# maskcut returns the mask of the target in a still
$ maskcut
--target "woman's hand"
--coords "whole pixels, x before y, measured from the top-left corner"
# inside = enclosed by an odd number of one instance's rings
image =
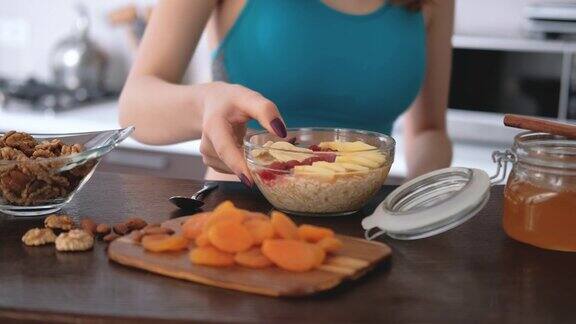
[[[229,84],[221,82],[215,82],[204,85],[202,132],[200,151],[203,157],[203,162],[208,166],[220,172],[236,174],[244,184],[251,187],[253,182],[247,167],[242,150],[242,143],[246,130],[246,124],[250,119],[255,119],[268,131],[284,138],[287,134],[285,125],[275,104],[258,93],[242,86]]]
[[[138,55],[122,93],[120,100],[120,122],[122,126],[136,125],[134,136],[140,142],[155,145],[163,145],[186,141],[202,136],[201,151],[205,163],[218,171],[236,174],[246,185],[251,185],[250,175],[240,148],[246,128],[246,122],[255,118],[265,129],[282,137],[286,137],[286,128],[275,105],[259,94],[243,87],[219,82],[205,84],[183,85],[182,78],[208,20],[216,8],[219,1],[213,0],[197,1],[181,0],[164,0],[158,2],[139,47]]]

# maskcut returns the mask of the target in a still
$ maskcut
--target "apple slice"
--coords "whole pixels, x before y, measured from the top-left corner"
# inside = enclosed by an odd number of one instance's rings
[[[336,163],[332,163],[324,161],[317,161],[319,162],[315,162],[311,165],[314,166],[319,167],[331,170],[335,172],[346,172],[346,168]]]
[[[363,151],[374,150],[377,148],[361,141],[356,141],[354,142],[344,142],[343,145],[344,152],[350,152]]]
[[[301,152],[312,153],[313,151],[307,148],[304,148],[296,146],[288,142],[283,141],[279,141],[273,143],[268,147],[276,149],[291,151],[292,152]]]
[[[270,155],[271,155],[277,160],[281,162],[286,162],[294,160],[301,162],[303,161],[310,156],[306,154],[302,153],[292,152],[287,152],[274,150],[270,150]]]
[[[347,170],[345,171],[368,171],[371,170],[367,167],[360,165],[352,163],[344,162],[336,162],[338,163],[333,163],[343,167]]]
[[[269,149],[274,142],[272,141],[267,141],[266,143],[261,146],[264,148],[258,148],[254,149],[251,151],[252,155],[252,157],[258,160],[260,160],[261,164],[274,159],[274,157],[270,154]]]
[[[288,142],[280,141],[274,143],[269,146],[270,149],[269,152],[274,158],[282,162],[287,162],[291,160],[296,160],[300,162],[311,156],[312,150],[305,148],[298,147]]]
[[[352,153],[353,156],[358,156],[369,160],[378,163],[378,165],[383,165],[386,161],[386,157],[381,153],[377,151],[369,151],[367,152],[360,152]]]
[[[322,149],[328,149],[333,150],[340,151],[341,145],[344,142],[335,141],[332,141],[328,142],[322,142],[318,144],[318,148],[319,147]]]
[[[253,149],[251,152],[253,157],[256,158],[264,157],[264,156],[268,155],[268,150],[264,149]]]
[[[336,158],[336,162],[343,162],[355,164],[374,169],[378,168],[380,165],[378,163],[360,156],[354,155],[345,155],[341,156],[337,156]]]
[[[322,142],[318,144],[319,148],[336,150],[342,152],[352,152],[363,151],[374,150],[377,148],[361,141],[350,142],[336,141],[332,141],[330,142]]]
[[[299,166],[295,166],[294,169],[294,174],[297,175],[301,175],[317,177],[326,180],[330,180],[334,178],[335,176],[335,172],[329,169],[324,168],[316,166],[308,165],[303,165]]]

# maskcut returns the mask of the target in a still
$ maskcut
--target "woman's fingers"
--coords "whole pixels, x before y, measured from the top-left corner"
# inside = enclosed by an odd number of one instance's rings
[[[252,186],[252,182],[249,171],[242,152],[241,147],[238,146],[233,128],[231,124],[225,120],[221,120],[220,122],[214,123],[214,127],[207,133],[208,137],[211,142],[215,152],[223,163],[247,185],[251,187]]]
[[[283,138],[287,136],[286,126],[281,117],[277,106],[271,101],[254,91],[248,90],[245,94],[241,95],[236,105],[251,117],[257,120],[260,124],[263,127],[271,133]]]
[[[246,130],[246,123],[251,119],[256,119],[267,131],[283,138],[287,136],[286,127],[275,104],[258,93],[241,86],[222,83],[211,83],[207,89],[207,95],[204,100],[205,108],[203,118],[203,130],[201,150],[205,164],[221,171],[230,171],[238,176],[242,182],[249,186],[253,184],[242,150],[242,140]]]
[[[202,156],[203,162],[205,165],[210,167],[217,171],[222,173],[233,174],[232,170],[219,158],[211,142],[207,136],[203,135],[201,139],[200,152]]]

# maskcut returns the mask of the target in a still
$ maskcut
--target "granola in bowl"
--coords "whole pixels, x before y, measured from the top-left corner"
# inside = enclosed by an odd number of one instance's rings
[[[289,131],[289,136],[296,139],[295,143],[276,138],[264,132],[247,135],[245,142],[245,153],[250,171],[258,187],[262,193],[275,208],[294,214],[307,215],[340,215],[353,213],[358,210],[377,193],[385,181],[393,161],[394,149],[394,140],[388,136],[376,133],[341,129],[294,129]]]

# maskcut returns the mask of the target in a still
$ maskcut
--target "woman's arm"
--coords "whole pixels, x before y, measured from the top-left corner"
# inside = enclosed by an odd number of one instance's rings
[[[122,126],[136,125],[134,136],[137,140],[149,144],[169,144],[200,136],[201,132],[202,113],[201,109],[202,93],[202,86],[193,86],[179,85],[206,24],[216,4],[216,0],[197,1],[181,0],[166,0],[158,2],[140,45],[137,56],[121,95],[120,102],[120,122]]]
[[[449,166],[452,158],[452,146],[446,131],[446,116],[451,68],[451,37],[453,33],[454,5],[454,0],[443,0],[439,1],[433,1],[423,9],[429,13],[429,21],[427,29],[427,68],[424,81],[419,95],[404,117],[404,133],[406,158],[408,169],[408,178],[412,178],[433,170]]]
[[[204,163],[221,172],[234,173],[250,186],[251,182],[248,169],[239,146],[244,135],[246,122],[254,118],[265,128],[281,137],[287,136],[285,126],[275,105],[258,93],[238,85],[217,82],[195,85],[180,85],[184,73],[207,22],[218,0],[161,0],[156,7],[139,48],[138,54],[120,98],[120,122],[122,126],[136,125],[134,136],[139,141],[149,144],[169,144],[201,137],[200,149]]]

